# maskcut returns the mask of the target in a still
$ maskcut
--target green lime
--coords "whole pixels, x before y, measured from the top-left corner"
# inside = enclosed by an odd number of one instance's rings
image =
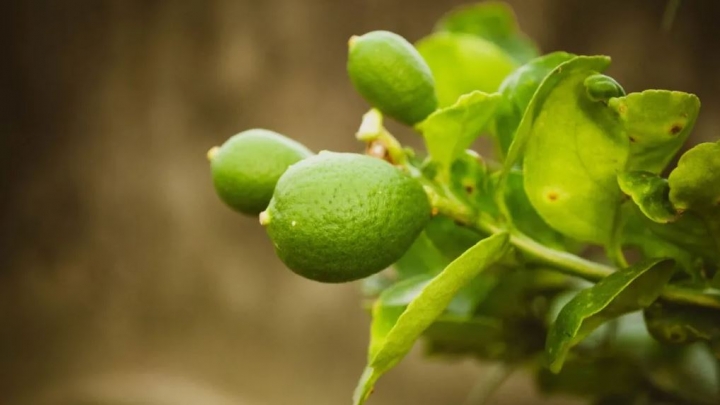
[[[431,217],[431,207],[423,187],[415,180],[385,161],[363,155],[348,153],[322,152],[291,167],[280,179],[268,209],[260,215],[261,224],[265,225],[280,258],[295,273],[312,280],[333,283],[353,281],[376,273],[397,261],[411,245]]]
[[[405,124],[412,125],[421,121],[436,109],[437,105],[434,81],[430,69],[418,52],[408,41],[395,33],[384,31],[374,31],[363,35],[352,37],[349,42],[349,51],[347,68],[350,79],[357,90],[373,107]]]
[[[215,147],[208,152],[214,186],[218,195],[228,206],[241,213],[249,215],[256,215],[265,209],[270,201],[277,181],[289,166],[312,155],[311,151],[299,143],[275,132],[263,129],[251,129],[233,136],[220,147]]]

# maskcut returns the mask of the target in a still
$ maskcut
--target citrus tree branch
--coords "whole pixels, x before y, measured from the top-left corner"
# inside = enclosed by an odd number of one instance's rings
[[[502,231],[509,232],[511,236],[511,243],[529,259],[552,267],[566,274],[584,279],[595,283],[616,270],[615,268],[592,261],[570,253],[550,248],[541,244],[516,229],[506,229],[495,223],[493,219],[481,213],[475,213],[473,209],[456,199],[445,197],[431,193],[431,198],[434,208],[440,213],[468,226],[486,233],[494,234]],[[669,301],[712,308],[720,309],[720,295],[672,285],[667,285],[660,296]]]

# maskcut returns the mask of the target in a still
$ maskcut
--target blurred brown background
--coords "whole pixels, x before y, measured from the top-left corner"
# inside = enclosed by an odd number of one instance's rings
[[[360,150],[352,136],[366,107],[345,76],[346,38],[374,29],[389,29],[417,41],[447,9],[463,1],[385,0],[4,1],[0,7],[1,62],[0,135],[0,403],[20,405],[51,404],[169,404],[346,405],[364,362],[369,317],[360,309],[358,285],[322,285],[303,280],[283,268],[256,219],[239,217],[221,204],[211,187],[205,151],[235,133],[251,127],[265,127],[290,135],[314,149]],[[660,29],[666,0],[511,0],[523,28],[547,51],[562,49],[578,53],[612,55],[615,61],[610,71],[630,92],[653,87],[696,92],[704,102],[694,141],[720,137],[720,1],[684,0],[670,33]],[[373,404],[461,405],[470,388],[486,372],[472,362],[444,363],[423,361],[416,352],[380,383]],[[567,403],[567,399],[539,399],[528,379],[519,374],[492,399],[493,404]]]

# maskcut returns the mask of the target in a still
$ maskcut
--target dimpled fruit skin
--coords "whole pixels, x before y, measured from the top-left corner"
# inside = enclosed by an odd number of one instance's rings
[[[311,151],[299,143],[272,131],[261,129],[252,129],[240,133],[227,140],[211,158],[211,168],[213,183],[217,193],[226,204],[238,212],[249,215],[256,215],[265,209],[271,200],[276,183],[289,166],[312,155]]]
[[[401,257],[420,233],[431,216],[431,208],[425,191],[418,182],[383,160],[357,154],[322,152],[293,166],[280,178],[267,212],[269,216],[268,232],[282,261],[297,274],[316,281],[332,283],[348,282],[369,276],[389,266]]]
[[[399,35],[385,31],[373,31],[351,40],[347,67],[349,76],[356,89],[373,107],[405,124],[412,125],[421,121],[436,109],[437,105],[434,80],[430,69],[418,52],[409,42]]]

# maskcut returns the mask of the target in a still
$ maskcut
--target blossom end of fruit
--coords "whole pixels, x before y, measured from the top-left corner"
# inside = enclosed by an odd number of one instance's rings
[[[267,226],[271,221],[271,217],[267,210],[266,211],[262,211],[259,215],[259,221],[262,226]]]
[[[353,47],[355,43],[356,43],[360,36],[354,35],[350,37],[348,41],[348,46],[349,48]]]
[[[212,161],[215,156],[216,156],[220,149],[220,147],[216,146],[215,146],[208,150],[208,151],[206,155],[208,160],[208,161]]]

